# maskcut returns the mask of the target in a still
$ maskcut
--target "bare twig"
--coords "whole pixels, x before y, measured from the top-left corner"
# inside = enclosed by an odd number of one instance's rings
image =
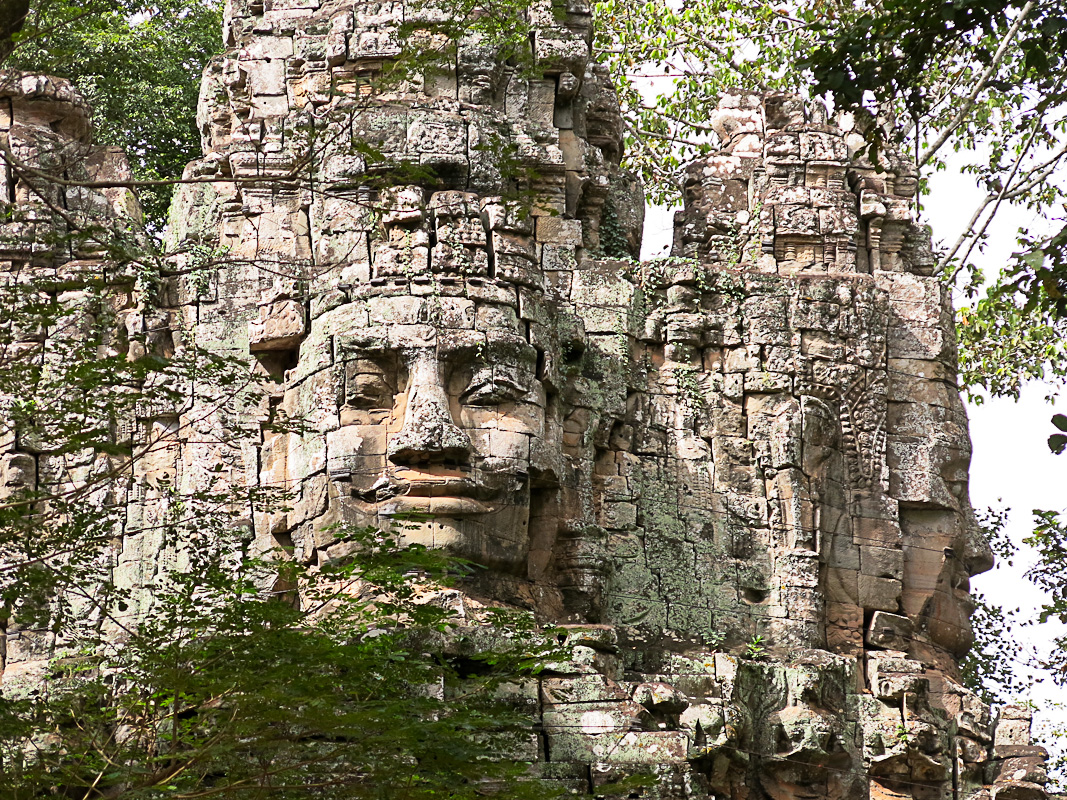
[[[973,249],[990,224],[996,213],[1021,165],[1029,151],[1041,126],[1041,118],[1036,118],[1033,124],[1033,128],[1018,156],[1006,180],[1002,182],[999,192],[995,195],[987,195],[949,253],[942,259],[937,268],[938,273],[943,272],[966,240],[970,237],[971,243],[960,263],[953,272],[950,279],[954,280],[966,263]],[[974,232],[973,227],[987,207],[995,202],[994,208],[985,220],[980,230]]]
[[[991,61],[963,101],[962,106],[955,116],[926,150],[920,162],[920,166],[926,165],[946,142],[954,131],[964,122],[974,106],[978,96],[996,72],[1008,51],[1009,47],[1021,28],[1023,23],[1036,4],[1034,0],[1028,0],[1002,40]]]

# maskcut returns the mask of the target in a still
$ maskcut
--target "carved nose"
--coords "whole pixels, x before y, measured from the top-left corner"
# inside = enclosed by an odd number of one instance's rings
[[[448,410],[432,400],[414,400],[409,406],[404,425],[400,433],[391,441],[388,452],[389,458],[395,464],[404,465],[429,461],[457,461],[465,464],[471,453],[471,439],[452,422]]]
[[[448,399],[437,375],[437,364],[421,362],[414,365],[408,404],[402,429],[389,443],[388,457],[394,464],[403,465],[437,461],[450,461],[467,464],[472,451],[472,444],[468,435],[453,423],[448,406]]]

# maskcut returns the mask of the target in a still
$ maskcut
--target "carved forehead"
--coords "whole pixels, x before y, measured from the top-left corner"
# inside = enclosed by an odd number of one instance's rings
[[[360,298],[350,307],[356,310],[337,320],[336,343],[340,357],[433,349],[443,358],[457,358],[463,355],[480,356],[490,353],[513,361],[534,360],[538,351],[555,349],[555,338],[545,333],[558,327],[560,315],[554,305],[539,298],[521,298],[512,291],[490,298],[457,294],[415,293],[393,293]]]
[[[354,329],[362,318],[363,326],[426,324],[439,329],[503,329],[525,334],[527,320],[534,318],[544,322],[556,314],[554,308],[541,297],[527,293],[518,293],[515,287],[495,286],[493,292],[463,292],[464,286],[427,284],[425,290],[416,292],[393,292],[353,297],[353,307],[363,310],[360,314],[350,315],[346,325]]]
[[[536,361],[537,350],[522,335],[512,330],[493,328],[484,331],[472,330],[438,329],[428,325],[380,325],[365,328],[343,338],[339,345],[342,356],[348,358],[373,358],[389,355],[399,355],[404,358],[428,352],[434,353],[439,360],[458,361],[496,361],[504,363],[532,363]]]

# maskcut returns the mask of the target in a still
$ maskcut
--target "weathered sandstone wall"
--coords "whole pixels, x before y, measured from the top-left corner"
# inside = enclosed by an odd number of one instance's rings
[[[744,95],[723,98],[713,118],[722,151],[688,167],[672,259],[637,263],[644,200],[638,182],[622,168],[623,123],[605,72],[590,60],[591,10],[576,1],[558,18],[548,6],[531,6],[533,74],[505,63],[486,41],[471,35],[446,69],[392,85],[381,80],[401,48],[400,25],[431,13],[396,3],[230,0],[225,17],[227,52],[206,70],[199,111],[205,156],[189,166],[170,219],[171,272],[152,305],[133,308],[138,324],[168,332],[170,349],[188,342],[251,359],[272,386],[258,408],[236,416],[203,412],[217,397],[191,397],[187,408],[146,410],[141,429],[176,437],[137,464],[115,571],[130,587],[147,586],[166,558],[154,526],[169,503],[159,478],[189,493],[220,477],[235,486],[283,487],[293,493],[289,510],[251,514],[246,524],[257,545],[312,563],[345,554],[333,523],[390,527],[404,511],[423,515],[405,536],[459,553],[487,567],[453,600],[460,611],[497,603],[531,610],[541,621],[572,625],[575,658],[528,687],[543,772],[581,791],[651,764],[663,778],[657,796],[755,798],[1044,797],[1043,751],[1030,746],[1028,713],[1010,706],[997,715],[958,682],[958,660],[971,645],[969,578],[993,563],[968,501],[968,424],[956,385],[956,355],[949,293],[932,271],[929,233],[913,222],[914,171],[895,159],[880,171],[859,156],[861,136],[832,124],[795,97]],[[14,439],[2,457],[28,480],[44,480],[48,461]],[[301,432],[235,435],[280,413],[303,422]],[[8,670],[48,654],[47,636],[35,651],[8,648]]]

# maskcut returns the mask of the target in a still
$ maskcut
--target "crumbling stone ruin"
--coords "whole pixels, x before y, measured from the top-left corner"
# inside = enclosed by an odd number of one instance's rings
[[[1028,711],[1013,706],[994,712],[960,684],[958,662],[971,645],[969,578],[993,564],[968,500],[968,424],[956,385],[956,353],[949,293],[933,272],[929,232],[913,222],[914,169],[890,153],[888,169],[863,160],[860,136],[794,96],[741,94],[723,98],[712,119],[722,150],[688,166],[671,259],[638,263],[644,203],[639,182],[622,168],[623,123],[606,71],[590,60],[591,14],[583,0],[571,1],[561,19],[545,4],[531,5],[533,74],[501,61],[493,45],[473,35],[460,43],[454,65],[389,86],[379,81],[403,46],[399,28],[433,12],[410,5],[329,0],[229,0],[225,20],[226,53],[206,70],[198,113],[205,157],[190,164],[172,210],[168,244],[175,266],[150,306],[131,292],[121,303],[127,328],[153,331],[157,346],[172,351],[190,342],[250,359],[273,383],[268,398],[242,421],[212,414],[136,465],[116,570],[131,587],[146,585],[162,557],[151,525],[168,503],[158,478],[190,491],[220,472],[232,485],[283,486],[293,493],[292,507],[248,520],[257,544],[311,563],[345,552],[329,527],[338,521],[389,528],[401,511],[425,514],[404,536],[469,557],[486,568],[453,600],[462,614],[493,603],[531,610],[541,622],[570,625],[575,660],[547,672],[529,689],[543,774],[583,793],[636,769],[655,768],[664,798],[1045,798],[1044,751],[1030,744]],[[85,108],[68,86],[28,77],[5,94],[7,139],[25,163],[49,166],[35,139],[85,141]],[[4,487],[49,480],[52,458],[13,436],[3,442]],[[49,636],[9,629],[7,680],[48,656]],[[227,432],[282,412],[305,427],[250,443]],[[3,259],[71,270],[81,253],[4,252]],[[144,436],[178,429],[174,409],[148,409],[138,424]],[[122,173],[121,155],[92,150],[86,168]],[[123,198],[90,193],[122,220],[137,214]],[[14,202],[26,201],[9,172],[7,189]],[[217,267],[192,269],[207,252]]]

